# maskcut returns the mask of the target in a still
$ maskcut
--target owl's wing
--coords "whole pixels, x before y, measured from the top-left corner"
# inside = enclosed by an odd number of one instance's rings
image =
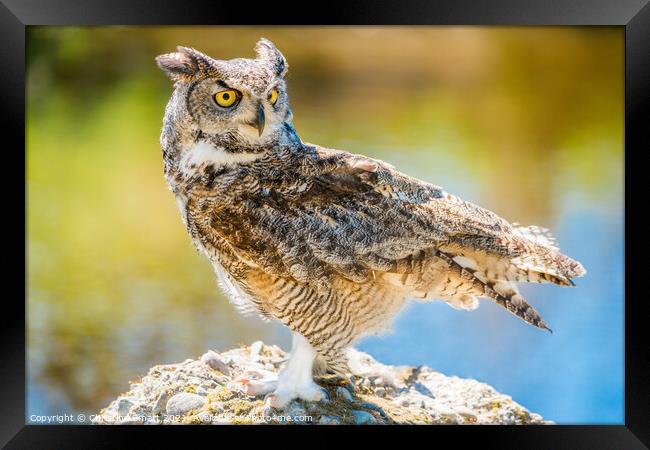
[[[532,281],[530,273],[549,274],[538,278],[561,283],[584,272],[581,266],[546,243],[548,239],[530,238],[532,231],[524,233],[493,213],[449,194],[441,188],[402,174],[386,163],[359,155],[312,146],[313,153],[308,157],[301,157],[282,169],[256,175],[232,176],[244,198],[231,204],[216,197],[213,191],[205,198],[216,200],[209,225],[203,234],[225,237],[240,260],[274,274],[292,277],[298,281],[325,288],[329,285],[332,275],[339,275],[356,282],[366,281],[378,271],[402,274],[417,271],[423,254],[433,249],[444,252],[441,257],[458,262],[457,257],[492,255],[508,271],[504,273],[507,281]],[[472,268],[461,258],[459,273]],[[259,171],[268,170],[260,163]]]
[[[379,219],[368,224],[380,227],[379,233],[374,233],[362,245],[369,251],[403,245],[403,251],[395,249],[394,257],[402,257],[433,244],[456,244],[489,252],[515,256],[521,252],[506,237],[513,235],[513,228],[508,222],[492,212],[450,194],[438,187],[401,173],[387,163],[362,156],[328,149],[317,148],[318,154],[325,158],[335,154],[344,161],[338,169],[318,177],[319,185],[325,190],[338,191],[346,201],[352,201],[346,211],[353,216],[366,215]],[[313,190],[316,195],[321,193]]]
[[[414,255],[432,248],[448,251],[450,257],[480,254],[499,262],[503,268],[502,278],[511,281],[549,281],[561,284],[571,284],[570,277],[583,275],[584,270],[580,264],[560,253],[545,230],[534,227],[515,227],[494,213],[450,194],[438,187],[401,173],[388,163],[349,153],[316,147],[316,151],[321,158],[338,157],[339,165],[336,169],[316,177],[316,181],[308,191],[298,199],[296,206],[302,213],[308,236],[308,245],[313,254],[330,268],[352,279],[364,280],[372,270],[401,272],[414,269]]]
[[[531,324],[543,328],[548,328],[536,312],[518,293],[513,283],[520,281],[549,281],[560,284],[571,284],[571,277],[583,275],[585,271],[579,263],[561,254],[544,229],[515,227],[495,214],[447,193],[441,188],[402,174],[388,164],[359,155],[311,146],[312,152],[271,170],[262,164],[258,167],[259,174],[242,172],[233,178],[243,196],[231,196],[231,189],[224,190],[225,202],[218,200],[203,236],[227,242],[226,251],[231,251],[243,264],[283,277],[290,277],[323,292],[329,291],[334,275],[362,284],[382,271],[393,285],[398,277],[404,286],[412,273],[419,284],[406,290],[425,288],[425,297],[429,287],[422,275],[432,263],[444,262],[448,271],[447,283],[458,283],[448,297],[454,301],[459,286],[469,286],[471,295],[486,296]],[[218,193],[211,193],[208,199],[217,200]]]

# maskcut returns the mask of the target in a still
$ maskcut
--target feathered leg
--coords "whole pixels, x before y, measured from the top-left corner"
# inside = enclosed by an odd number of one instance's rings
[[[282,408],[293,400],[297,398],[308,401],[317,401],[326,400],[328,397],[327,391],[318,385],[313,380],[313,367],[316,356],[316,351],[306,339],[298,333],[294,332],[293,335],[291,355],[289,360],[286,365],[279,373],[277,383],[277,388],[266,397],[266,404],[274,408]]]
[[[271,372],[256,370],[245,373],[244,376],[235,381],[234,385],[241,385],[245,394],[251,396],[257,396],[267,394],[266,399],[267,405],[279,410],[295,399],[301,399],[307,401],[315,401],[328,400],[328,394],[326,390],[318,385],[313,380],[313,372],[316,352],[309,342],[299,333],[293,331],[292,346],[289,360],[277,375]]]

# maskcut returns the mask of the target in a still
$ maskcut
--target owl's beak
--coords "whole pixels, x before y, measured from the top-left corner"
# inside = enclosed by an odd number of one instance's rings
[[[258,106],[257,116],[255,121],[253,122],[252,126],[253,126],[258,129],[258,134],[260,137],[264,129],[265,123],[265,117],[264,108],[263,104],[260,103]]]

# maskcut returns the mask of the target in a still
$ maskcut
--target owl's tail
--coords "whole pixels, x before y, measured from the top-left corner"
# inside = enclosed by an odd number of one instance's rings
[[[505,281],[482,280],[473,268],[464,266],[460,264],[449,254],[436,250],[436,256],[446,261],[452,271],[468,282],[472,284],[474,288],[484,296],[492,300],[510,312],[526,322],[536,327],[553,332],[537,312],[519,293],[513,283]]]

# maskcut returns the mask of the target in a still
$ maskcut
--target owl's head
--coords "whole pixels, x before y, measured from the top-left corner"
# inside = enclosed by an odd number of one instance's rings
[[[256,145],[270,142],[278,139],[280,134],[284,132],[285,124],[291,125],[292,116],[287,97],[285,78],[288,67],[286,59],[270,40],[262,38],[255,46],[256,59],[239,58],[230,60],[216,60],[194,49],[178,46],[176,52],[157,56],[156,61],[158,65],[175,83],[175,91],[169,103],[173,110],[186,112],[185,116],[205,135],[216,138],[220,137]]]

